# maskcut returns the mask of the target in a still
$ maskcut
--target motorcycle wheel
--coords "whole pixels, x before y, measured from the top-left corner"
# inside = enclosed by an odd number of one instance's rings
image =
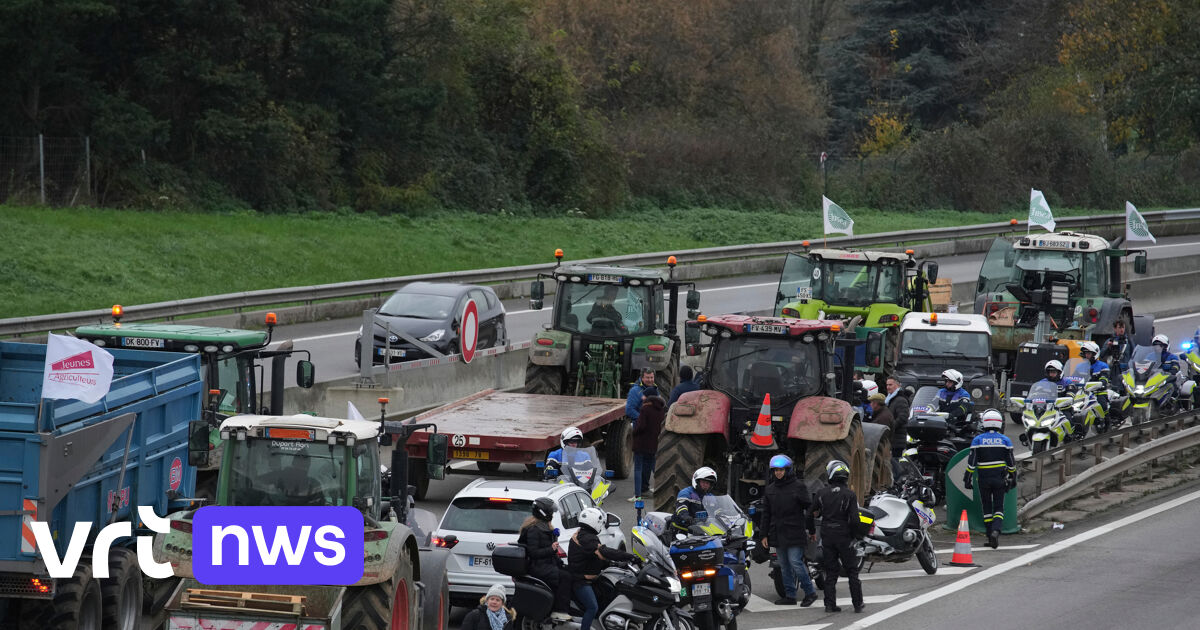
[[[1046,451],[1048,447],[1048,440],[1042,440],[1040,441],[1035,441],[1033,444],[1032,452],[1036,454]]]
[[[518,615],[514,622],[513,626],[514,630],[539,630],[541,624],[536,620],[520,615]]]
[[[693,618],[699,630],[718,630],[715,617],[713,611],[709,610],[710,611],[698,612],[693,612]]]
[[[923,542],[916,553],[917,559],[923,570],[928,574],[932,575],[936,573],[938,569],[938,560],[930,539],[926,532]]]
[[[778,568],[771,571],[771,577],[773,581],[776,593],[779,598],[783,598],[786,596],[784,583],[782,577],[782,573]]]

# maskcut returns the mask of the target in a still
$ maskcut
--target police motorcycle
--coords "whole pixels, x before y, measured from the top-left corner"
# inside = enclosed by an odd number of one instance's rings
[[[1200,377],[1200,328],[1192,340],[1185,341],[1181,344],[1180,359],[1186,366],[1188,377],[1181,392],[1180,403],[1190,409],[1200,408],[1200,389],[1196,385],[1196,379]]]
[[[1104,388],[1104,382],[1093,379],[1091,364],[1085,358],[1071,358],[1064,368],[1064,393],[1071,395],[1073,399],[1070,410],[1070,416],[1073,427],[1077,432],[1076,439],[1083,439],[1093,427],[1098,434],[1107,431],[1107,419],[1096,393]]]
[[[749,568],[749,556],[755,547],[752,523],[744,511],[727,495],[706,495],[703,500],[704,509],[688,527],[688,534],[678,533],[670,543],[670,553],[683,583],[681,603],[690,607],[697,626],[703,630],[722,628],[729,630],[736,628],[736,616],[749,602],[751,591]]]
[[[567,446],[562,449],[562,461],[559,467],[547,467],[545,471],[545,479],[556,480],[560,484],[573,483],[589,492],[596,506],[601,507],[606,497],[611,493],[613,472],[601,468],[599,456],[594,446],[583,447]]]
[[[1164,371],[1161,362],[1161,352],[1152,346],[1136,346],[1129,362],[1129,366],[1122,376],[1126,397],[1121,408],[1134,424],[1147,422],[1153,417],[1169,415],[1176,411],[1176,393],[1177,381],[1176,376]]]
[[[679,594],[682,588],[674,563],[662,542],[645,527],[635,526],[631,531],[632,551],[638,558],[639,566],[615,563],[604,569],[592,584],[601,610],[596,618],[605,630],[694,630],[696,626],[689,613],[679,607]],[[556,621],[551,618],[554,596],[552,589],[542,581],[527,575],[527,562],[523,545],[513,544],[499,547],[492,553],[493,567],[498,573],[513,577],[515,593],[507,602],[518,613],[514,628],[521,630],[580,630],[578,617],[583,613],[573,600],[571,615],[577,618],[569,621]]]
[[[876,492],[869,498],[864,510],[875,520],[867,535],[852,543],[859,557],[859,564],[883,562],[897,563],[907,561],[915,556],[923,570],[928,574],[936,574],[938,567],[938,561],[927,529],[933,524],[936,518],[935,512],[920,499],[910,496],[906,498],[889,491]]]
[[[1073,396],[1060,396],[1059,387],[1051,382],[1040,381],[1033,384],[1025,397],[1011,397],[1010,401],[1021,409],[1022,420],[1025,430],[1019,437],[1021,443],[1037,453],[1056,447],[1071,439],[1073,427],[1071,421],[1064,412],[1070,410],[1075,400]]]
[[[911,404],[909,421],[906,426],[908,444],[902,456],[919,468],[925,483],[931,488],[934,495],[931,505],[935,505],[945,494],[945,471],[950,460],[958,452],[969,447],[974,436],[980,432],[972,412],[963,420],[952,419],[948,412],[939,411],[938,388],[931,386],[924,386],[917,391]]]

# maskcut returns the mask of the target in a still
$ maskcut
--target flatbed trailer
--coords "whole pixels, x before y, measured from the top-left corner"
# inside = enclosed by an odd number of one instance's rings
[[[525,464],[529,473],[553,450],[559,448],[560,433],[567,427],[577,426],[592,443],[602,443],[606,459],[618,478],[623,478],[613,460],[630,457],[632,452],[630,423],[625,418],[625,401],[621,399],[499,392],[493,389],[488,389],[421,414],[410,420],[415,423],[436,423],[439,432],[450,436],[450,460],[477,461],[481,471],[502,476],[497,470],[501,463]],[[417,497],[422,499],[428,486],[425,462],[429,432],[419,431],[410,437],[407,448],[410,459],[410,483],[417,487]],[[447,472],[464,472],[452,468]]]

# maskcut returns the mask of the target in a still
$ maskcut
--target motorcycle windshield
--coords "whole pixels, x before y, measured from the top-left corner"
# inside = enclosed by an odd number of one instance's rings
[[[741,536],[747,522],[747,516],[729,495],[708,495],[702,500],[707,517],[702,526],[706,531],[716,534],[734,533]]]
[[[1058,397],[1058,387],[1051,383],[1040,381],[1031,386],[1027,398],[1030,404],[1039,404],[1054,403]]]
[[[667,571],[672,575],[676,574],[676,569],[668,549],[653,530],[639,525],[634,527],[631,531],[638,540],[644,541],[645,552],[647,556],[645,560],[647,563],[656,564]]]
[[[1065,376],[1064,380],[1073,385],[1080,385],[1090,381],[1092,373],[1090,362],[1084,359],[1078,358],[1074,358],[1069,360],[1064,369]]]
[[[591,446],[582,448],[568,446],[564,449],[562,469],[564,474],[573,482],[583,487],[590,487],[594,480],[601,476],[600,459],[595,448]]]
[[[922,386],[915,394],[912,401],[910,413],[912,414],[936,412],[939,408],[938,394],[939,388],[931,386]]]
[[[1134,349],[1128,368],[1140,377],[1152,374],[1158,370],[1161,362],[1161,353],[1155,347],[1139,346]]]

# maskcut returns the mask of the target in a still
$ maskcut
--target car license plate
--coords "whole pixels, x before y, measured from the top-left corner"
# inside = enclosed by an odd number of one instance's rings
[[[164,340],[155,338],[123,338],[122,345],[126,347],[139,348],[164,348]]]
[[[692,593],[693,597],[707,596],[711,594],[711,583],[699,583],[692,586]]]
[[[453,450],[451,456],[453,459],[489,460],[489,453],[485,451],[463,450]]]
[[[623,279],[621,276],[605,274],[589,274],[588,278],[590,282],[609,283],[621,283]]]
[[[492,558],[489,556],[472,556],[470,559],[469,566],[492,567]]]
[[[405,357],[407,351],[404,349],[390,349],[389,357],[401,358]],[[378,356],[384,356],[385,350],[384,348],[378,348],[376,351]]]
[[[752,333],[781,334],[787,334],[788,330],[786,326],[779,325],[759,324],[749,324],[747,332]]]

